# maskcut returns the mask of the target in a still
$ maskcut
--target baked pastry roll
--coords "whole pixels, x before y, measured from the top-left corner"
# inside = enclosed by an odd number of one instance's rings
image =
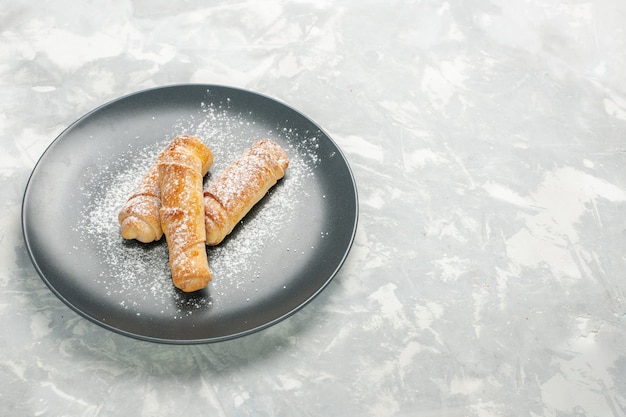
[[[213,154],[209,148],[194,136],[177,136],[163,153],[157,164],[161,197],[160,222],[168,244],[170,268],[174,285],[185,292],[192,292],[206,287],[211,278],[206,252],[203,201],[203,177],[207,172],[213,161]]]
[[[256,203],[262,199],[271,187],[277,183],[284,175],[289,163],[288,156],[279,144],[269,139],[261,139],[254,144],[238,159],[233,162],[213,180],[209,182],[204,192],[204,217],[207,245],[217,245],[227,236]]]
[[[151,166],[118,214],[118,221],[121,227],[121,234],[124,239],[135,239],[141,242],[146,243],[160,240],[163,234],[160,221],[159,209],[161,205],[157,163],[155,161]]]

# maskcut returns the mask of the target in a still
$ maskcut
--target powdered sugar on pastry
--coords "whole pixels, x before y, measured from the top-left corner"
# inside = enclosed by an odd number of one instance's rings
[[[221,173],[215,179],[210,181],[204,193],[205,226],[206,226],[207,245],[217,245],[225,238],[257,202],[261,200],[275,183],[284,176],[289,163],[289,158],[282,148],[275,142],[269,139],[262,139],[253,144],[242,156],[233,162]]]
[[[213,161],[213,153],[196,136],[176,136],[158,161],[159,184],[161,191],[160,221],[168,246],[172,280],[175,286],[185,292],[192,292],[206,287],[211,278],[205,247],[206,236],[204,226],[204,214],[202,196],[203,178]]]

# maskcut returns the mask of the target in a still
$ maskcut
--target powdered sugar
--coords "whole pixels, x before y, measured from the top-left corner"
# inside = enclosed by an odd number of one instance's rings
[[[96,161],[107,166],[99,176],[88,179],[89,187],[84,190],[85,196],[84,214],[78,226],[82,241],[98,247],[103,272],[93,278],[102,289],[103,296],[116,300],[120,307],[141,313],[148,304],[151,311],[158,310],[161,314],[181,318],[199,309],[218,308],[223,299],[233,292],[244,293],[247,301],[253,299],[258,287],[266,285],[258,267],[265,248],[283,245],[288,252],[288,244],[281,240],[283,230],[295,217],[302,206],[307,204],[309,197],[307,188],[320,160],[318,132],[312,133],[279,126],[257,125],[249,114],[235,113],[227,100],[222,103],[201,102],[196,114],[178,120],[172,125],[170,134],[147,146],[136,147],[132,145],[121,151],[118,159]],[[119,210],[133,192],[159,153],[173,137],[180,134],[197,136],[212,149],[215,159],[205,182],[237,158],[258,139],[268,137],[282,144],[290,160],[286,175],[220,245],[207,248],[209,263],[214,277],[207,291],[191,296],[182,293],[173,287],[168,262],[168,250],[164,239],[158,242],[146,244],[134,241],[125,241],[121,236],[117,216]]]

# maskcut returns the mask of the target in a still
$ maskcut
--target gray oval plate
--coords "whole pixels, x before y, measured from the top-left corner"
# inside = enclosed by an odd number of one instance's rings
[[[348,163],[335,142],[316,124],[298,111],[269,97],[248,91],[223,86],[190,84],[169,86],[142,91],[109,102],[77,120],[53,141],[35,166],[25,191],[22,209],[22,228],[29,254],[38,273],[54,294],[82,316],[108,329],[131,337],[156,342],[183,344],[213,342],[242,336],[270,326],[298,311],[324,289],[341,267],[351,247],[357,227],[358,205],[356,185]],[[205,290],[187,294],[174,288],[169,272],[165,240],[150,244],[122,240],[119,231],[117,212],[158,152],[177,134],[196,134],[214,151],[215,162],[207,178],[222,169],[257,139],[268,136],[281,144],[290,157],[290,165],[285,176],[254,208],[221,245],[206,248],[214,279]]]

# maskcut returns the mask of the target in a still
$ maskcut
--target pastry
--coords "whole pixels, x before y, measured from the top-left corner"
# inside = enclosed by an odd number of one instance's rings
[[[118,218],[121,228],[121,234],[124,239],[135,239],[141,242],[146,243],[160,240],[163,234],[160,221],[159,209],[161,205],[157,163],[153,163],[121,210],[119,211]]]
[[[206,236],[206,245],[217,245],[226,237],[257,202],[261,200],[271,187],[277,183],[284,175],[289,163],[288,157],[284,150],[275,142],[269,139],[261,139],[252,146],[238,159],[232,163],[214,179],[209,182],[204,192],[204,205]]]
[[[160,157],[157,164],[161,199],[160,222],[168,244],[170,268],[174,285],[185,292],[192,292],[206,287],[211,278],[206,252],[203,201],[203,177],[207,172],[213,161],[213,155],[209,148],[193,136],[177,136]]]

